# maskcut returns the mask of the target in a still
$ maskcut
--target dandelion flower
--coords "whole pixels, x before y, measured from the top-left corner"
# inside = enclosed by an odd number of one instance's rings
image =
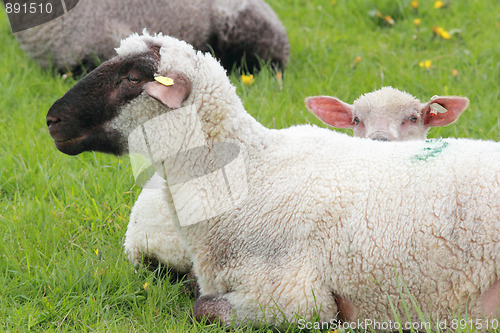
[[[148,281],[147,283],[146,281],[142,286],[145,291],[149,285]]]
[[[254,77],[251,73],[250,75],[241,75],[242,82],[246,85],[248,86],[253,84],[255,80],[254,81]]]
[[[96,249],[94,251],[97,257],[99,255],[99,251],[100,250]]]
[[[419,66],[422,68],[428,69],[431,68],[432,64],[432,61],[428,59],[428,60],[423,61],[419,62]]]
[[[452,69],[451,73],[453,77],[454,76],[457,76],[458,74],[458,70],[456,69]]]
[[[414,0],[415,1],[411,1],[411,6],[413,9],[417,9],[418,7],[418,1]]]
[[[435,0],[434,7],[435,9],[439,9],[443,7],[444,7],[444,3],[442,1],[438,0],[436,2]]]
[[[355,69],[362,60],[362,57],[360,56],[356,56],[351,65],[351,69]]]
[[[444,30],[440,33],[440,37],[444,39],[451,39],[451,36],[449,32],[445,30]]]
[[[413,21],[414,25],[418,27],[419,27],[421,23],[421,19],[419,18],[415,18]]]
[[[384,20],[391,25],[394,25],[395,23],[394,19],[390,16],[386,16],[385,15]]]
[[[336,5],[336,0],[331,0],[332,5]]]
[[[278,83],[280,90],[284,89],[283,88],[282,77],[282,72],[280,71],[276,73],[276,79]]]
[[[437,26],[439,27],[434,26],[433,29],[434,34],[438,35],[439,36],[444,39],[451,39],[451,34],[447,31],[441,27]]]

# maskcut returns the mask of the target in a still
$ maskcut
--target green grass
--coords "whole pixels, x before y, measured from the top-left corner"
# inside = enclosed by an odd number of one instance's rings
[[[0,331],[15,332],[83,332],[155,332],[225,332],[221,329],[192,322],[190,315],[193,300],[182,291],[182,284],[144,270],[134,271],[123,254],[122,244],[130,210],[140,190],[135,184],[128,159],[93,153],[70,157],[56,150],[45,126],[45,116],[49,106],[76,82],[72,79],[64,79],[48,70],[43,71],[22,52],[11,32],[4,11],[0,10],[0,316]],[[454,125],[430,130],[430,137],[451,136],[499,140],[500,108],[500,6],[497,0],[451,1],[447,7],[437,10],[433,8],[433,1],[420,1],[418,13],[411,8],[408,0],[361,1],[301,0],[268,0],[287,28],[291,45],[291,57],[281,90],[272,73],[262,71],[251,86],[244,86],[235,74],[231,77],[248,111],[267,127],[281,128],[300,123],[321,123],[304,108],[303,98],[312,95],[332,95],[350,103],[361,94],[388,85],[406,90],[425,102],[434,95],[464,95],[471,100],[470,106]],[[457,32],[450,41],[432,37],[433,25]],[[392,27],[368,14],[374,10],[392,17],[396,23]],[[422,19],[417,39],[412,38],[417,32],[412,20],[417,17]],[[417,64],[428,59],[432,60],[432,68],[424,69]],[[363,59],[355,66],[357,55]],[[242,327],[239,332],[253,331]],[[454,68],[459,75],[451,75]]]

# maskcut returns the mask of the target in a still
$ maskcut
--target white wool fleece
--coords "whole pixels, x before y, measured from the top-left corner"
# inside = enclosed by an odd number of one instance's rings
[[[124,247],[130,261],[137,267],[144,259],[149,260],[154,259],[161,263],[178,272],[187,272],[192,268],[191,259],[183,240],[179,237],[176,229],[170,217],[169,209],[166,202],[163,188],[151,188],[146,185],[135,203],[130,215],[130,219],[125,237]]]
[[[340,315],[346,322],[366,318],[381,322],[394,319],[394,311],[398,317],[421,321],[407,294],[413,296],[423,313],[435,320],[451,322],[457,312],[471,319],[495,318],[498,300],[488,298],[498,286],[500,273],[500,143],[457,139],[397,142],[380,142],[357,138],[308,125],[296,126],[281,130],[268,130],[247,114],[222,68],[212,57],[196,52],[186,44],[165,36],[134,36],[123,41],[118,53],[139,39],[153,39],[161,48],[162,61],[158,73],[166,76],[170,70],[181,70],[192,82],[192,93],[182,105],[195,105],[209,145],[219,142],[233,142],[243,147],[249,190],[246,200],[234,209],[194,225],[181,228],[174,213],[172,221],[190,254],[202,294],[220,295],[231,303],[234,322],[256,321],[274,323],[284,316],[293,321],[296,314],[310,319],[315,309],[321,321],[328,321]],[[130,114],[141,112],[141,104],[133,103],[123,108]],[[147,108],[166,109],[160,102],[148,102]],[[172,211],[174,203],[167,187],[166,201]],[[142,233],[155,233],[144,223]]]

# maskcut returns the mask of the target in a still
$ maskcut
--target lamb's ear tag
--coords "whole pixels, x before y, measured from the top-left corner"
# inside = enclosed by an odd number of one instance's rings
[[[439,113],[445,113],[449,111],[444,107],[441,105],[437,103],[432,103],[430,106],[430,110],[429,114],[432,116],[436,116]]]
[[[170,86],[174,85],[174,81],[171,78],[162,76],[156,76],[154,79],[161,84],[166,86]]]

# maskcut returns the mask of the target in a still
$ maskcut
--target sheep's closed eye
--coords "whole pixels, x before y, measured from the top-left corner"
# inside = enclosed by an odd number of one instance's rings
[[[356,116],[353,120],[354,124],[358,125],[360,123],[360,119],[357,117]]]
[[[126,78],[128,81],[134,84],[138,84],[142,81],[140,79],[133,76],[134,75],[129,74]]]
[[[413,115],[409,117],[409,120],[414,123],[417,122],[418,118],[417,116]]]

